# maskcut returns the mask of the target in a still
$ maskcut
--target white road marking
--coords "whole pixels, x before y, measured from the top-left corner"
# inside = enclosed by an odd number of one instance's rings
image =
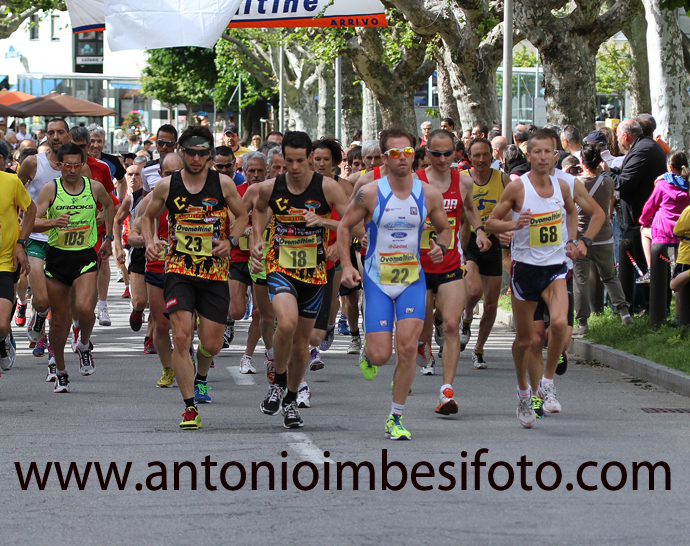
[[[297,453],[302,459],[322,466],[327,459],[324,458],[323,451],[313,443],[307,434],[298,432],[286,432],[284,435],[285,439],[291,444],[291,449]],[[329,462],[333,462],[329,457]]]
[[[226,368],[237,385],[255,385],[256,383],[252,374],[243,374],[239,372],[239,367],[235,366],[227,366]]]

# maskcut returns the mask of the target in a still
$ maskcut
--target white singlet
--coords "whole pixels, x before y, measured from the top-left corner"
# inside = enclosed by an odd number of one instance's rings
[[[34,202],[37,202],[38,196],[42,188],[49,182],[62,176],[61,171],[52,168],[45,152],[36,155],[36,173],[33,179],[26,184],[26,189]],[[30,234],[30,238],[37,241],[48,242],[48,233],[35,232]]]

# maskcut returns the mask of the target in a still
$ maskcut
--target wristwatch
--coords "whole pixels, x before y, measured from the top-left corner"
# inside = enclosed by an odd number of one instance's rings
[[[572,239],[567,241],[567,244],[571,243],[577,246],[578,242],[578,240],[576,239]]]
[[[579,239],[583,242],[588,249],[592,246],[592,241],[590,238],[582,237]]]
[[[236,237],[232,236],[231,235],[228,239],[228,240],[230,243],[232,248],[237,247],[238,245],[238,240]]]
[[[108,234],[104,235],[104,240],[110,240],[112,242],[114,241],[114,237],[113,234]]]
[[[16,243],[17,244],[21,245],[24,248],[26,248],[27,242],[27,240],[25,239],[18,239]]]
[[[442,250],[442,254],[445,256],[448,250],[446,246],[442,244],[438,244],[438,245],[441,249]]]
[[[486,236],[486,228],[485,230],[484,226],[480,226],[476,228],[475,227],[475,232],[478,232],[480,230],[484,231],[484,232]]]

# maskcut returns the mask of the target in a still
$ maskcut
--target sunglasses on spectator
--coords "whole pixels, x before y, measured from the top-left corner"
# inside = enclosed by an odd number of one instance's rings
[[[235,163],[231,162],[229,163],[214,163],[215,168],[218,170],[231,170],[234,164]]]
[[[400,149],[394,148],[387,150],[384,154],[391,158],[399,158],[401,154],[407,157],[415,155],[415,150],[411,147],[406,147],[408,148]]]
[[[199,155],[199,157],[204,157],[208,156],[211,152],[211,150],[209,149],[200,149],[184,148],[183,151],[185,154],[191,157],[194,157],[195,155]]]
[[[159,146],[174,147],[176,143],[176,141],[157,139],[155,143]]]
[[[442,156],[446,157],[450,157],[454,152],[454,150],[449,150],[441,152],[442,151],[428,150],[427,150],[432,156],[437,158]]]

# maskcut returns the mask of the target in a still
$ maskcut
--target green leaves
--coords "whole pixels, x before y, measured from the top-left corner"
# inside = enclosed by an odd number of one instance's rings
[[[629,74],[633,63],[629,47],[626,41],[619,46],[615,41],[611,40],[602,44],[597,54],[596,75],[596,88],[598,93],[602,93],[608,95],[617,95],[622,98],[625,94],[625,91],[630,88],[630,78]]]

